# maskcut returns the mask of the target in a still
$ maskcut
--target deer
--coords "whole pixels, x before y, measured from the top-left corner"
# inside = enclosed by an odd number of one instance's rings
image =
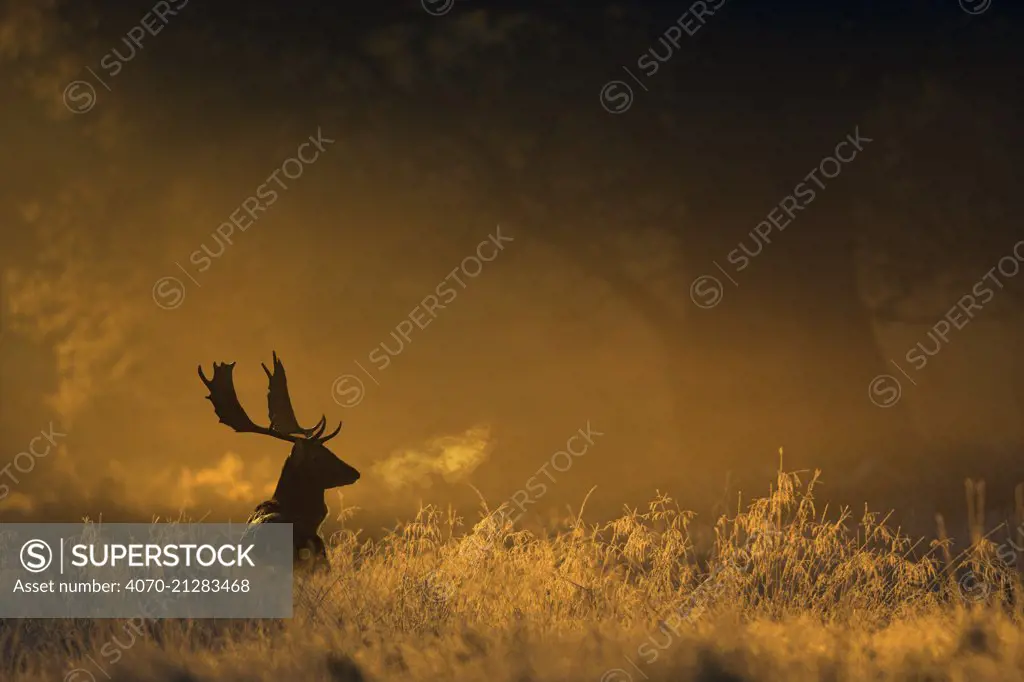
[[[233,382],[233,371],[236,363],[213,363],[213,378],[207,378],[201,364],[198,370],[219,421],[239,433],[256,433],[292,443],[290,454],[285,461],[275,490],[271,498],[259,504],[248,518],[247,528],[252,529],[260,523],[291,523],[293,527],[294,562],[297,567],[318,570],[329,570],[326,548],[320,529],[329,511],[323,498],[327,490],[353,484],[360,478],[360,472],[338,457],[325,446],[341,429],[342,421],[332,433],[324,435],[327,424],[326,414],[311,428],[303,428],[298,423],[290,400],[284,367],[274,350],[272,371],[261,363],[269,381],[268,396],[269,427],[258,426],[251,420],[239,402]]]

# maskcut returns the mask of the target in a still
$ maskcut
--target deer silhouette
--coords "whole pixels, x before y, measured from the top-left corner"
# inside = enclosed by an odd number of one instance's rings
[[[268,402],[270,426],[257,426],[249,417],[239,402],[233,383],[234,363],[213,363],[213,378],[208,379],[199,365],[199,375],[210,393],[206,398],[211,401],[219,421],[237,432],[262,434],[293,443],[291,451],[284,464],[273,496],[257,506],[247,521],[249,527],[265,523],[293,523],[294,560],[297,566],[305,568],[326,569],[328,565],[325,545],[319,530],[329,512],[323,498],[326,490],[352,484],[360,478],[360,473],[335,455],[323,445],[340,431],[342,424],[325,437],[326,415],[311,429],[302,428],[297,422],[290,399],[284,367],[274,351],[273,356],[273,372],[261,363],[269,381]]]

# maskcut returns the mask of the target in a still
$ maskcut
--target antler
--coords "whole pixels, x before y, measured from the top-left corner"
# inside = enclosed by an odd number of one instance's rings
[[[323,432],[326,427],[326,415],[322,416],[315,426],[309,429],[303,428],[298,423],[289,396],[285,371],[283,366],[274,350],[273,355],[273,373],[266,365],[261,363],[269,381],[268,396],[268,407],[270,422],[270,428],[279,432],[289,434],[302,434],[308,439],[318,438]]]
[[[328,435],[326,437],[322,437],[318,436],[317,439],[322,443],[326,442],[335,437],[339,433],[342,426],[343,422],[340,421],[336,429]]]
[[[204,373],[201,364],[198,368],[199,376],[210,392],[207,398],[212,404],[220,422],[225,424],[237,432],[248,433],[256,433],[270,436],[290,442],[296,442],[297,438],[288,433],[280,432],[272,428],[258,426],[251,420],[239,402],[233,383],[233,370],[236,363],[213,363],[213,377],[209,380]]]
[[[290,400],[284,367],[275,352],[273,352],[273,372],[261,363],[269,381],[268,396],[269,427],[261,427],[252,422],[240,404],[233,383],[233,370],[236,363],[214,363],[214,373],[211,380],[206,377],[200,365],[199,376],[210,391],[208,398],[213,404],[215,411],[221,422],[238,432],[258,433],[271,436],[294,443],[303,440],[326,442],[339,433],[342,423],[331,433],[324,437],[327,424],[326,415],[322,416],[314,427],[307,429],[299,426]]]

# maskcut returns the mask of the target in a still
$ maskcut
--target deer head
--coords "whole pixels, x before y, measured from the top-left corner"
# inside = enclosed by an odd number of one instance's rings
[[[250,419],[240,404],[233,383],[233,370],[236,363],[213,363],[213,377],[208,379],[200,365],[197,372],[210,393],[208,397],[220,421],[239,433],[256,433],[293,443],[292,449],[283,469],[276,496],[280,494],[292,497],[352,484],[361,477],[359,472],[339,458],[323,445],[340,432],[341,424],[331,433],[324,435],[327,423],[325,415],[312,429],[299,426],[292,407],[283,366],[274,351],[273,356],[273,372],[261,363],[269,381],[268,397],[269,427],[258,426]]]

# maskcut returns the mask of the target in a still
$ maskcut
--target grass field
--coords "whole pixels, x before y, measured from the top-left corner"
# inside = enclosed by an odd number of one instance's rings
[[[665,496],[612,522],[595,526],[572,517],[542,536],[515,528],[501,510],[488,511],[474,528],[464,529],[456,516],[429,508],[382,540],[366,543],[350,530],[334,535],[331,573],[296,585],[296,617],[290,621],[8,621],[0,623],[0,679],[74,682],[145,680],[180,682],[207,680],[587,680],[607,682],[666,680],[714,682],[887,680],[1001,682],[1024,679],[1024,644],[1017,549],[1019,536],[985,537],[975,516],[971,547],[953,557],[948,540],[914,540],[900,535],[875,514],[826,513],[813,499],[814,480],[781,472],[772,493],[703,528]]]

